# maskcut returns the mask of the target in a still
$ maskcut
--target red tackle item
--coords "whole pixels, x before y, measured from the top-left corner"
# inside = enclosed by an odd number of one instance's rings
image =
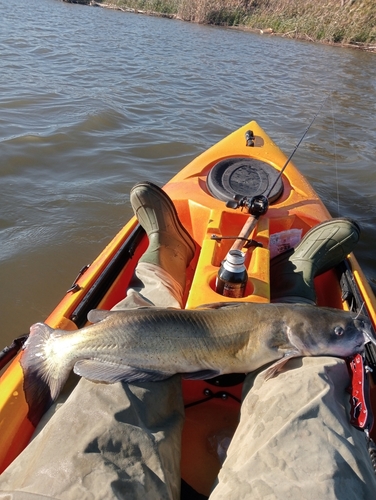
[[[364,363],[362,355],[358,354],[353,358],[347,360],[347,364],[349,372],[351,384],[349,388],[350,396],[350,403],[351,407],[350,412],[350,421],[353,426],[361,430],[371,430],[373,423],[373,416],[371,411],[370,398],[370,391],[367,367]]]

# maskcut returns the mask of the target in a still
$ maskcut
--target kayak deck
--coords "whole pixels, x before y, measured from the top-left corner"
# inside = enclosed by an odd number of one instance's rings
[[[239,300],[260,303],[270,302],[270,245],[272,236],[286,230],[297,230],[303,235],[312,227],[332,217],[313,189],[291,162],[282,175],[283,191],[259,220],[250,237],[260,245],[247,251],[245,261],[249,278],[243,299],[226,299],[215,291],[215,280],[222,261],[234,242],[231,238],[239,234],[249,215],[239,209],[228,208],[223,200],[213,197],[208,187],[207,179],[214,166],[224,159],[250,158],[255,161],[267,163],[278,173],[286,163],[287,158],[255,121],[251,122],[218,143],[198,157],[171,179],[164,188],[174,202],[181,222],[196,242],[196,253],[187,270],[187,283],[184,296],[185,308],[194,308],[207,303]],[[221,464],[215,447],[218,437],[226,438],[235,430],[239,415],[242,383],[235,379],[234,385],[221,386],[221,381],[210,383],[206,381],[183,381],[183,391],[186,408],[186,420],[182,438],[182,478],[199,492],[208,495]],[[138,260],[148,245],[146,236],[134,217],[85,271],[47,319],[46,323],[55,328],[74,329],[85,325],[87,312],[93,308],[109,309],[123,298]],[[28,409],[23,392],[23,375],[17,357],[1,378],[0,405],[1,414],[0,425],[1,435],[0,462],[2,471],[26,445],[34,429],[27,417]],[[336,271],[332,270],[315,279],[318,305],[345,309],[349,306],[344,302]],[[376,321],[376,303],[372,292],[354,256],[350,254],[348,261],[353,275],[374,325]],[[244,136],[251,129],[255,139],[252,146],[248,146]],[[376,401],[374,393],[371,400]]]

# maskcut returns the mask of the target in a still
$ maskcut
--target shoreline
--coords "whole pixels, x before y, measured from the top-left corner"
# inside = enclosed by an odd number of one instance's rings
[[[271,28],[256,28],[242,24],[229,26],[204,22],[199,24],[213,25],[224,28],[238,30],[262,35],[275,36],[293,39],[300,41],[307,41],[313,43],[341,48],[349,48],[371,53],[376,53],[376,43],[368,43],[356,42],[352,43],[338,42],[334,42],[317,40],[304,33],[299,33],[296,28],[293,30],[285,32],[276,32]],[[110,9],[124,12],[150,16],[159,17],[186,22],[196,22],[183,19],[177,14],[160,12],[148,10],[144,10],[128,7],[123,7],[110,3],[104,3],[93,0],[62,0],[63,2]]]

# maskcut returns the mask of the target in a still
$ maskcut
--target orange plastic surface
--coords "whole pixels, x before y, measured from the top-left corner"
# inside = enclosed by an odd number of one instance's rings
[[[233,242],[229,240],[214,241],[212,237],[237,235],[249,216],[241,211],[226,208],[225,203],[212,197],[206,186],[206,177],[211,168],[219,161],[231,157],[251,157],[268,163],[278,171],[285,165],[286,157],[255,121],[251,122],[230,135],[198,157],[174,177],[164,188],[174,201],[180,220],[195,240],[197,248],[195,256],[187,271],[187,283],[185,294],[186,308],[194,308],[206,303],[224,301],[223,297],[214,291],[215,279],[222,261]],[[268,245],[271,234],[290,229],[301,229],[303,234],[319,222],[331,217],[313,189],[291,162],[283,174],[284,191],[281,197],[269,207],[268,213],[260,218],[251,236],[263,246],[246,251],[246,264],[249,276],[245,297],[241,300],[262,303],[270,300],[270,286],[269,269],[270,255]],[[201,493],[208,494],[220,467],[220,462],[212,447],[213,437],[235,430],[240,404],[231,398],[224,401],[214,399],[186,410],[186,423],[183,434],[182,477]],[[26,444],[33,430],[27,419],[27,407],[22,389],[23,375],[17,359],[0,379],[0,464],[9,463]],[[136,222],[133,218],[105,249],[78,281],[80,291],[67,294],[46,321],[53,327],[72,328],[69,317],[135,226]],[[143,243],[112,285],[100,304],[101,308],[111,308],[123,295],[138,259],[148,244],[145,238]],[[320,305],[342,308],[340,290],[335,273],[329,272],[314,281]],[[376,322],[376,304],[371,290],[355,259],[352,255],[349,261],[371,317]],[[189,403],[204,398],[205,382],[185,381],[183,389],[185,401]],[[255,147],[247,147],[244,138],[246,130],[252,130],[256,138]],[[240,397],[241,385],[225,389],[236,397]]]

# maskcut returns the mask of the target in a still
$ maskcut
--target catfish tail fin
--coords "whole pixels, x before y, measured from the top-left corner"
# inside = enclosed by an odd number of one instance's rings
[[[30,334],[26,342],[23,347],[23,352],[20,361],[24,376],[24,390],[29,409],[28,417],[32,424],[36,426],[42,416],[58,396],[70,373],[70,367],[63,366],[59,366],[58,361],[54,355],[51,346],[55,341],[52,335],[56,330],[43,323],[36,323],[30,327]]]

